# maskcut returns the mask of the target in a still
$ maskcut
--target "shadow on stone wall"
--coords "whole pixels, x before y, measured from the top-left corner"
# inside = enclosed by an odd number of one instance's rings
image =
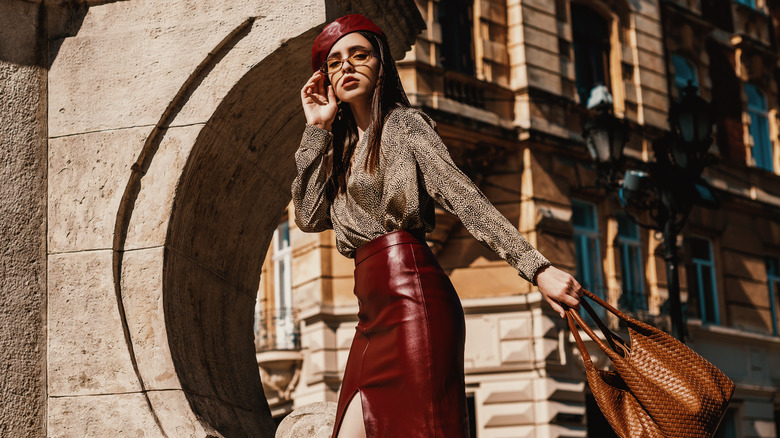
[[[274,429],[259,376],[253,345],[253,312],[263,259],[273,232],[290,198],[290,185],[295,173],[294,158],[304,121],[299,102],[299,87],[310,76],[306,64],[315,31],[310,31],[286,43],[249,72],[228,94],[197,139],[183,173],[176,195],[165,251],[164,304],[167,331],[173,361],[183,389],[195,413],[226,437],[253,435],[253,431]]]
[[[291,196],[290,187],[295,174],[294,154],[299,144],[305,120],[300,105],[300,89],[309,77],[311,43],[321,29],[315,28],[285,42],[241,79],[225,98],[198,137],[178,185],[165,247],[163,283],[165,322],[172,359],[186,396],[194,412],[225,437],[257,436],[257,431],[274,429],[261,383],[253,343],[253,314],[262,263],[273,233]],[[420,16],[409,15],[409,23],[383,23],[396,38],[391,38],[394,55],[400,58],[415,38],[410,28],[423,28]],[[332,18],[345,13],[342,2],[326,2],[327,15]],[[379,4],[366,1],[365,10],[381,17]],[[405,1],[406,10],[417,12],[414,2]]]

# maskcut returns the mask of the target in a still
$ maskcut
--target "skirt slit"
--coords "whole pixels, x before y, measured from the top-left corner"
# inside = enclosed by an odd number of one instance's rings
[[[344,412],[341,413],[341,415],[337,415],[337,421],[334,425],[333,436],[337,437],[339,433],[347,410],[351,404],[351,403],[356,402],[361,403],[361,410],[363,414],[363,418],[362,420],[365,428],[365,410],[363,407],[363,402],[362,395],[359,389],[356,389],[351,396],[344,407]],[[360,399],[355,400],[356,395]]]

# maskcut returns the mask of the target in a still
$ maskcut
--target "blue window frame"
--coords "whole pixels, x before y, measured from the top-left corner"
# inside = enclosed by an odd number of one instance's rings
[[[572,200],[572,216],[576,257],[577,279],[584,288],[605,299],[603,288],[602,274],[602,260],[600,254],[600,236],[598,226],[598,218],[596,208],[594,204],[576,200]],[[604,311],[601,307],[597,306],[596,311]]]
[[[682,97],[682,90],[687,87],[689,82],[694,86],[699,87],[698,79],[698,75],[695,64],[685,57],[673,53],[672,58],[672,62],[674,69],[674,76],[675,86],[678,91],[678,96]]]
[[[766,97],[759,89],[751,84],[745,84],[745,89],[748,100],[748,104],[747,108],[750,119],[750,133],[753,142],[752,153],[755,162],[755,166],[769,171],[773,171],[773,164],[772,143],[770,138],[768,108]]]
[[[706,239],[695,237],[689,237],[687,241],[692,258],[692,271],[688,272],[690,288],[689,295],[689,302],[692,294],[698,305],[689,310],[696,316],[701,319],[702,323],[715,324],[720,324],[717,288],[715,274],[715,266],[711,242]]]
[[[644,272],[641,254],[641,243],[638,225],[625,214],[621,213],[617,215],[618,229],[618,237],[617,246],[622,284],[622,293],[618,304],[625,310],[633,312],[640,310],[647,310],[647,301],[644,293],[643,282]]]
[[[778,326],[778,317],[780,302],[780,258],[776,257],[766,257],[766,264],[768,284],[768,290],[769,294],[772,320],[772,333],[776,336],[780,334],[780,329]]]

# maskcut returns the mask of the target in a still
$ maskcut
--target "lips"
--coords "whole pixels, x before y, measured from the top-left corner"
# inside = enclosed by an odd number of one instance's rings
[[[343,86],[345,86],[349,85],[353,83],[357,83],[358,81],[358,79],[353,77],[348,77],[344,79]]]

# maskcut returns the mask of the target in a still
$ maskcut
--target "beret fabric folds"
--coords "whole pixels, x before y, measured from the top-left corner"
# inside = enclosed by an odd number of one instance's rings
[[[367,17],[359,14],[351,14],[342,17],[328,24],[315,39],[312,48],[312,70],[316,72],[325,61],[328,53],[335,43],[342,37],[349,33],[357,31],[369,31],[377,34],[384,38],[385,36],[381,29]]]

